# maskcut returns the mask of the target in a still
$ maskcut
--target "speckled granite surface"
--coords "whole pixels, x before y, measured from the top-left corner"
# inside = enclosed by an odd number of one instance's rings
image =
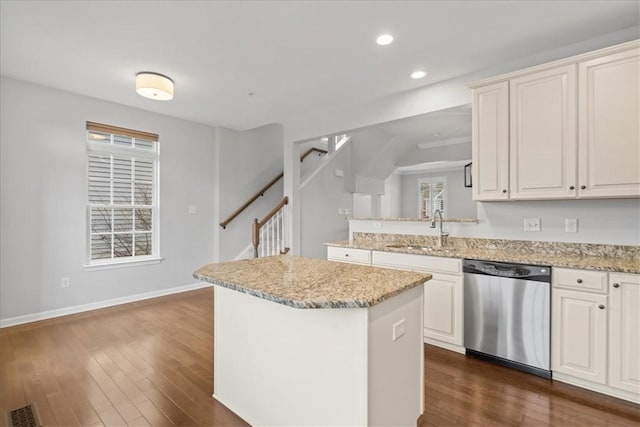
[[[370,307],[412,288],[420,285],[432,277],[428,274],[402,271],[284,255],[256,258],[223,263],[206,265],[194,272],[193,276],[197,279],[296,308],[347,308]]]
[[[432,219],[415,218],[397,217],[363,217],[359,218],[351,218],[349,219],[358,220],[381,221],[400,221],[404,222],[409,221],[426,222],[430,222]],[[442,222],[455,223],[468,223],[477,224],[479,220],[471,218],[444,218]]]
[[[379,251],[417,254],[444,257],[511,262],[572,268],[631,273],[640,273],[640,246],[634,246],[530,241],[495,239],[461,238],[451,237],[445,238],[444,249],[436,249],[437,237],[395,234],[371,233],[354,233],[354,242],[346,241],[327,243],[328,246],[367,249]],[[389,247],[389,245],[403,245],[400,247]]]

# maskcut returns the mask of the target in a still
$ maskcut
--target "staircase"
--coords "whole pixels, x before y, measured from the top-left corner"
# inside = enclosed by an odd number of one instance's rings
[[[281,254],[285,254],[289,251],[286,221],[288,217],[286,209],[288,204],[288,198],[284,197],[265,217],[260,220],[257,217],[252,224],[252,243],[239,254],[235,259],[247,258],[251,256],[256,257],[260,257]],[[224,229],[240,214],[257,200],[261,197],[281,179],[282,179],[285,173],[281,172],[253,195],[243,204],[224,220],[219,225]],[[317,153],[319,156],[326,155],[328,151],[317,147],[311,147],[301,155],[300,160],[302,162],[313,153]]]

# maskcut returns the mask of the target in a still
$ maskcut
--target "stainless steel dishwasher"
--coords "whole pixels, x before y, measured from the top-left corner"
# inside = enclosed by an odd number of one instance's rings
[[[550,290],[551,268],[547,266],[536,266],[464,259],[463,263],[464,279],[464,343],[467,354],[489,360],[547,378],[551,378],[550,365]]]

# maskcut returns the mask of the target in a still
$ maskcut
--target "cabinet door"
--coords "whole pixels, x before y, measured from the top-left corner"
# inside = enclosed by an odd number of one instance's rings
[[[640,49],[636,49],[579,63],[579,197],[640,197]]]
[[[592,294],[581,292],[554,289],[552,303],[552,370],[602,384],[606,384],[607,326],[607,297],[603,295]]]
[[[609,315],[610,327],[609,332],[610,340],[609,363],[609,384],[613,387],[640,394],[640,275],[610,273],[610,300]]]
[[[576,65],[570,65],[523,76],[510,80],[510,199],[537,199],[574,198],[576,194],[576,165],[577,161],[576,144],[577,103],[576,90]]]
[[[432,279],[424,283],[424,337],[460,346],[463,346],[463,276],[458,276],[437,274],[433,274]]]
[[[472,122],[472,188],[473,200],[505,200],[509,198],[508,190],[509,158],[508,131],[509,127],[508,106],[508,83],[507,81],[475,89],[473,91]]]

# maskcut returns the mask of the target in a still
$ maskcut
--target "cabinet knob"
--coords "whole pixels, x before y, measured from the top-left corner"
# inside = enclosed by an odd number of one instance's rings
[[[581,185],[581,187],[579,187],[583,190],[586,189],[586,185]]]
[[[503,188],[502,193],[507,193],[507,191],[508,190],[504,189]]]
[[[345,257],[349,257],[349,254],[345,254]]]
[[[577,283],[580,283],[578,284],[583,283],[583,280],[581,279],[577,279]]]
[[[605,309],[605,306],[601,304],[602,305],[597,306],[599,307],[599,309],[603,310],[601,309]]]
[[[569,187],[570,190],[574,190],[575,189],[575,185],[574,187],[573,185]]]
[[[615,288],[619,288],[620,286],[620,284],[618,283],[614,283],[613,286]]]

